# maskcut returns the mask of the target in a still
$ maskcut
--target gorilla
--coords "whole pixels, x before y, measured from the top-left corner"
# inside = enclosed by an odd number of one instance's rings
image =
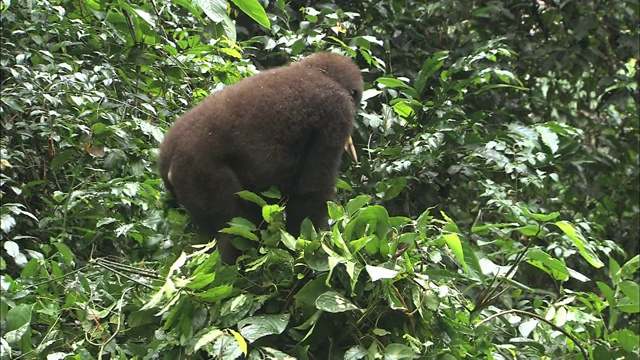
[[[320,52],[293,64],[264,71],[214,93],[187,112],[171,126],[160,146],[158,167],[165,186],[188,212],[201,233],[211,238],[218,237],[218,248],[223,261],[228,264],[234,263],[239,254],[227,235],[217,233],[234,217],[244,217],[256,223],[261,221],[261,212],[257,206],[238,197],[235,193],[244,190],[260,193],[275,185],[286,200],[287,231],[295,236],[299,234],[301,221],[308,217],[317,227],[327,227],[327,203],[333,196],[343,149],[348,147],[354,157],[355,153],[350,137],[357,108],[363,94],[363,80],[360,70],[352,60],[334,53]]]

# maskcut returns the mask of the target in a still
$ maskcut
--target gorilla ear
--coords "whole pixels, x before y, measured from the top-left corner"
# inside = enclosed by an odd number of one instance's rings
[[[345,151],[347,151],[352,158],[357,165],[358,163],[358,159],[356,151],[354,146],[353,141],[351,136],[349,136],[344,146]]]

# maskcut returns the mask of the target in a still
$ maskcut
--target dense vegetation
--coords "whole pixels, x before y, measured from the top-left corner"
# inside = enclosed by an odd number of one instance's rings
[[[60,0],[28,1],[4,0],[0,5],[1,161],[0,358],[92,359],[269,358],[329,359],[520,358],[631,359],[640,356],[639,244],[640,234],[638,75],[640,5],[635,1],[422,1],[374,0],[329,2],[222,0]],[[193,229],[185,212],[166,195],[156,169],[157,147],[170,123],[211,92],[268,67],[279,66],[319,50],[337,51],[355,59],[363,70],[366,89],[353,136],[361,158],[359,164],[344,162],[336,203],[328,203],[332,229],[318,232],[307,222],[299,239],[283,232],[286,206],[276,191],[242,196],[263,206],[264,225],[235,219],[225,231],[256,243],[234,267],[223,266],[212,244],[192,246]]]

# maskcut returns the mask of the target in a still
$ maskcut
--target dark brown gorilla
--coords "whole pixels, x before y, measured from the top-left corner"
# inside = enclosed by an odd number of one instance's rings
[[[188,211],[201,232],[210,237],[217,237],[221,257],[227,263],[234,263],[238,254],[227,236],[216,233],[234,217],[244,217],[258,224],[261,219],[260,208],[239,198],[235,193],[242,190],[260,192],[276,186],[286,200],[287,230],[297,236],[303,218],[308,217],[316,226],[325,227],[327,222],[326,202],[332,198],[343,148],[350,137],[356,110],[362,96],[363,82],[359,68],[349,59],[333,53],[316,53],[302,61],[256,74],[213,94],[185,114],[171,127],[160,146],[159,169],[165,185]]]

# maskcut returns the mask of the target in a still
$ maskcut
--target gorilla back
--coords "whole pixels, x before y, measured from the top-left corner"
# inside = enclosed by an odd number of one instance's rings
[[[225,235],[216,233],[233,217],[244,217],[256,222],[261,221],[260,209],[240,199],[235,193],[242,190],[261,192],[275,185],[286,198],[287,230],[297,236],[301,221],[307,216],[317,226],[324,227],[327,222],[326,202],[332,198],[344,144],[350,138],[357,105],[362,98],[363,82],[359,68],[349,59],[333,53],[316,53],[302,61],[256,74],[211,95],[186,113],[170,128],[160,147],[159,170],[166,187],[187,210],[201,232],[210,237],[218,237],[218,246],[223,260],[228,263],[234,263],[238,254]]]

